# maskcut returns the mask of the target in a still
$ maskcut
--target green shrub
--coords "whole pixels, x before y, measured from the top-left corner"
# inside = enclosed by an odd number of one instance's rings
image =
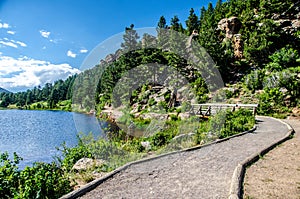
[[[85,157],[89,158],[93,158],[93,155],[87,146],[83,143],[82,139],[78,136],[78,142],[77,146],[73,147],[67,147],[65,143],[62,144],[60,148],[57,148],[58,150],[62,152],[62,157],[57,157],[58,162],[59,162],[64,169],[66,169],[66,171],[70,171],[75,163],[80,159]]]
[[[282,48],[278,51],[269,56],[269,57],[272,61],[266,67],[268,70],[273,71],[279,71],[283,69],[291,67],[295,67],[297,63],[297,60],[300,58],[297,50],[294,49],[289,47],[290,46],[285,46],[287,47]]]
[[[249,130],[254,126],[255,122],[255,118],[253,114],[250,110],[241,108],[241,109],[238,110],[233,112],[229,111],[227,111],[226,115],[226,119],[224,124],[220,131],[218,136],[219,138],[223,138],[239,133]]]
[[[272,88],[270,89],[264,89],[264,92],[259,95],[259,101],[258,114],[266,115],[270,115],[277,112],[281,112],[280,110],[282,106],[284,106],[283,98],[283,94],[280,90],[279,88]]]
[[[47,163],[36,163],[31,167],[27,167],[23,170],[19,170],[18,165],[21,159],[15,152],[13,160],[10,160],[7,152],[1,154],[0,159],[0,195],[2,199],[11,198],[38,198],[58,198],[72,190],[69,181],[64,172],[57,164],[53,162],[49,164]]]
[[[256,90],[263,89],[263,80],[265,75],[265,71],[263,70],[254,70],[244,78],[244,83],[246,87],[250,90]]]
[[[15,198],[58,198],[63,195],[71,191],[70,181],[65,176],[64,171],[53,162],[49,164],[47,163],[36,163],[31,167],[27,167],[20,172],[20,176],[18,190],[18,194],[15,195]]]
[[[0,194],[1,198],[13,198],[16,193],[17,195],[19,182],[18,181],[20,176],[20,172],[18,171],[18,167],[17,165],[22,158],[20,158],[15,152],[14,155],[13,160],[10,160],[7,152],[1,154],[0,159]]]

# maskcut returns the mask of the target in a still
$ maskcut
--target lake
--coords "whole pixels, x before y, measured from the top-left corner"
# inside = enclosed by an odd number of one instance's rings
[[[56,148],[60,146],[63,142],[66,142],[67,146],[75,146],[78,142],[76,135],[80,132],[87,134],[91,132],[97,137],[104,135],[101,126],[105,126],[105,123],[98,120],[93,116],[84,114],[60,111],[47,111],[25,110],[0,110],[0,153],[6,151],[12,154],[15,152],[24,159],[20,164],[20,168],[24,168],[26,165],[31,166],[33,162],[41,161],[44,162],[51,162],[54,156],[59,154]]]

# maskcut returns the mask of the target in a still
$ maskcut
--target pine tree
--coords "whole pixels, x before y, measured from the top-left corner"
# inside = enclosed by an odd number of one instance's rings
[[[162,29],[168,28],[167,27],[166,22],[166,20],[164,16],[161,16],[158,23],[157,28]]]
[[[138,48],[139,46],[138,39],[140,38],[137,33],[135,29],[134,31],[134,25],[132,24],[131,23],[130,27],[126,27],[125,30],[125,35],[124,33],[123,38],[124,42],[121,45],[122,49],[126,52],[129,52]]]
[[[162,48],[167,48],[168,42],[168,37],[169,31],[167,30],[168,26],[167,26],[165,17],[163,16],[161,16],[159,21],[157,25],[157,31],[158,45]]]
[[[194,12],[194,10],[192,7],[190,10],[190,14],[188,18],[188,20],[186,20],[187,31],[187,35],[191,35],[195,29],[196,30],[198,31],[199,27],[199,21],[197,16]]]
[[[180,25],[179,21],[180,21],[178,17],[178,16],[175,15],[171,20],[171,29],[175,31],[179,31],[180,27]]]

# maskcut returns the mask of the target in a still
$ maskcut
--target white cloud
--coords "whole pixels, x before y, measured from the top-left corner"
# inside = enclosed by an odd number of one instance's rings
[[[0,44],[7,46],[8,46],[15,48],[19,48],[17,47],[19,46],[14,43],[10,41],[0,41]]]
[[[69,76],[80,72],[77,68],[72,68],[69,64],[65,63],[61,64],[55,64],[45,61],[32,59],[25,57],[23,57],[16,59],[12,57],[0,55],[0,87],[2,87],[12,91],[25,90],[32,87],[40,85],[44,85],[46,83],[52,83],[59,79],[65,79]]]
[[[80,53],[87,53],[89,51],[86,49],[82,49],[81,48]]]
[[[47,38],[50,36],[51,32],[43,30],[41,30],[39,31],[42,37]]]
[[[16,43],[23,47],[27,47],[27,46],[24,42],[16,41]]]
[[[5,23],[0,23],[0,28],[5,28],[6,29],[10,27],[9,24]]]
[[[74,53],[70,50],[67,51],[67,56],[72,58],[76,58],[77,54]]]
[[[18,48],[19,46],[23,47],[27,47],[27,43],[26,45],[25,43],[20,41],[10,40],[8,38],[4,38],[5,41],[1,40],[0,39],[0,44],[1,44],[5,46],[13,47],[14,48]]]
[[[14,31],[9,30],[9,31],[6,32],[9,34],[13,35],[17,32]]]

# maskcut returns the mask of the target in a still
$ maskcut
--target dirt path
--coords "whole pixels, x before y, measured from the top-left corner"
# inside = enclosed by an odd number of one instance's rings
[[[284,120],[288,123],[293,126],[296,133],[294,138],[285,142],[265,155],[265,156],[249,168],[247,169],[244,184],[244,197],[245,199],[249,198],[253,199],[257,198],[261,199],[266,198],[295,199],[300,199],[300,131],[300,119],[296,120]]]
[[[270,118],[258,117],[259,121],[257,130],[253,133],[248,134],[230,139],[230,140],[192,151],[179,153],[159,158],[139,164],[133,165],[112,177],[101,184],[93,190],[80,197],[85,199],[96,198],[228,198],[231,180],[234,170],[238,163],[243,161],[249,156],[257,152],[281,138],[288,132],[287,126],[278,121]]]

